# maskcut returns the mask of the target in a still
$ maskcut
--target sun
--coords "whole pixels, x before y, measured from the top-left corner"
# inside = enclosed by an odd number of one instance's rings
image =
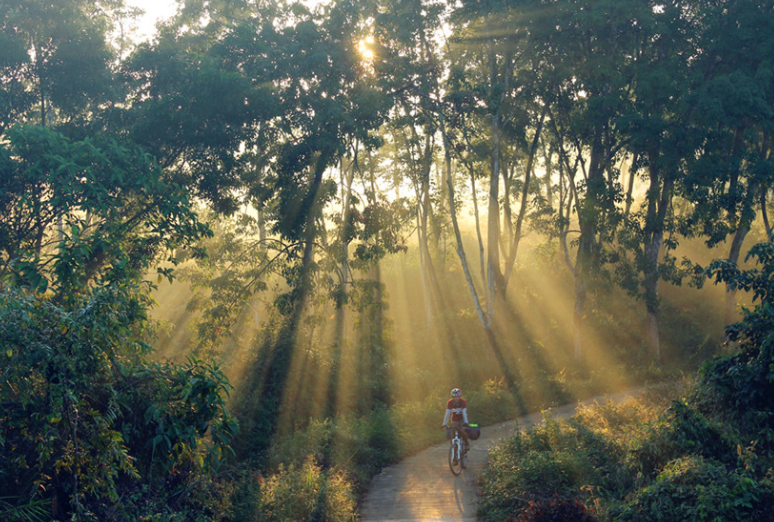
[[[369,35],[358,42],[358,51],[363,59],[367,61],[373,61],[375,56],[373,51],[371,47],[374,43],[374,37]]]

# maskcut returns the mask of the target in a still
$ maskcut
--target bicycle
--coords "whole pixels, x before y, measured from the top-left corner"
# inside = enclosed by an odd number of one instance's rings
[[[467,465],[468,452],[463,439],[460,435],[460,430],[465,429],[457,426],[450,426],[446,429],[453,429],[453,435],[450,440],[450,445],[448,459],[450,469],[453,475],[458,476]]]

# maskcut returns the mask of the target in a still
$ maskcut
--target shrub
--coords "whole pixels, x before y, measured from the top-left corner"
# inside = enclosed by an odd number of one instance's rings
[[[729,434],[727,429],[722,428],[716,421],[706,416],[684,398],[673,401],[667,411],[639,438],[631,449],[629,461],[633,473],[640,475],[642,479],[649,480],[653,479],[667,463],[682,456],[697,455],[716,460],[732,466],[737,460],[736,443]]]
[[[50,499],[54,516],[73,516],[82,519],[137,520],[131,501],[118,501],[144,488],[155,495],[170,512],[191,501],[200,512],[221,501],[208,487],[201,487],[200,481],[208,483],[217,458],[227,452],[229,439],[235,427],[226,410],[223,396],[229,385],[216,367],[192,361],[183,366],[144,364],[143,346],[134,339],[133,327],[143,317],[134,300],[121,289],[99,289],[89,296],[79,296],[67,309],[38,296],[6,287],[0,293],[0,450],[0,490],[24,503],[46,495]]]
[[[294,431],[275,438],[269,452],[269,469],[275,470],[282,466],[287,467],[291,465],[297,468],[302,466],[310,459],[325,469],[346,469],[355,489],[359,491],[367,485],[371,478],[386,466],[395,462],[399,459],[398,439],[391,416],[386,409],[378,408],[366,417],[356,417],[352,415],[343,415],[334,419],[312,420],[306,428]]]
[[[547,419],[545,423],[526,432],[519,432],[490,451],[488,462],[482,474],[480,485],[481,497],[479,512],[484,520],[500,521],[523,509],[524,501],[549,501],[555,498],[575,498],[581,491],[590,496],[593,490],[617,491],[632,481],[621,473],[619,449],[609,441],[576,422]]]
[[[311,522],[349,522],[355,519],[356,500],[350,483],[343,472],[330,471],[325,472],[310,458],[300,467],[281,467],[278,472],[267,479],[260,491],[259,511],[252,520],[271,522],[275,521],[280,522],[303,520]]]
[[[730,522],[770,521],[774,515],[774,486],[769,479],[759,480],[742,470],[730,470],[717,461],[696,455],[677,458],[667,465],[652,484],[636,492],[632,499],[617,513],[613,513],[614,519],[621,522],[632,521],[651,521],[692,522],[699,520],[719,520]]]

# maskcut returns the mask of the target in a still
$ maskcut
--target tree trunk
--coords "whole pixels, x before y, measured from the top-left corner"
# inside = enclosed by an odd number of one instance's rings
[[[544,158],[545,168],[544,182],[546,189],[546,201],[549,208],[553,208],[554,202],[554,196],[552,186],[553,163],[552,158],[553,153],[550,147],[546,145],[544,140],[542,148]]]
[[[601,142],[597,136],[592,144],[589,169],[587,176],[587,192],[582,201],[576,195],[576,206],[580,228],[580,236],[575,268],[575,285],[574,332],[575,336],[574,355],[576,359],[581,358],[583,353],[583,332],[586,312],[585,307],[587,300],[588,285],[591,279],[592,271],[596,268],[597,260],[596,230],[599,217],[601,188],[604,183],[601,156]]]
[[[737,290],[735,286],[727,281],[726,286],[724,316],[724,324],[727,325],[736,321],[736,300]],[[728,260],[734,264],[738,263],[741,251],[742,245],[746,236],[750,230],[749,226],[740,224],[737,229],[734,235],[729,253]]]
[[[664,236],[664,225],[671,198],[673,183],[672,178],[663,173],[660,163],[660,151],[658,145],[648,154],[650,183],[647,198],[648,203],[645,223],[646,243],[644,247],[644,290],[647,315],[648,346],[651,354],[657,362],[661,360],[661,355],[659,333],[659,320],[658,316],[659,306],[658,286],[659,276],[658,270],[659,264],[658,260]]]
[[[659,275],[658,274],[658,258],[663,238],[663,230],[659,229],[653,233],[645,247],[645,256],[646,260],[644,288],[647,314],[647,341],[649,350],[655,360],[660,361],[661,357],[658,312],[659,307],[658,288]]]
[[[352,207],[351,200],[352,186],[354,175],[354,165],[350,165],[349,168],[342,168],[341,173],[342,197],[342,206],[341,210],[342,218],[342,228],[340,232],[341,249],[340,256],[341,286],[345,293],[350,280],[349,259],[349,229],[352,225]]]
[[[498,118],[495,114],[492,118],[492,156],[490,170],[488,212],[487,251],[486,292],[487,314],[491,320],[495,316],[497,305],[497,297],[500,291],[500,270],[499,247],[500,238],[499,207],[499,188],[501,163],[500,150],[500,131]]]
[[[481,274],[481,280],[482,282],[486,280],[485,273],[485,250],[481,232],[480,215],[478,206],[476,185],[475,180],[475,173],[473,168],[469,166],[471,182],[472,199],[474,211],[474,216],[476,232],[476,236],[478,241],[479,259]]]
[[[445,178],[449,200],[450,215],[455,236],[456,246],[456,251],[461,263],[467,284],[473,300],[476,311],[482,326],[487,332],[491,332],[491,320],[492,316],[485,312],[481,304],[469,267],[464,249],[459,225],[456,212],[455,194],[454,185],[451,173],[451,154],[445,131],[443,117],[441,114],[441,131],[444,138],[444,167]]]
[[[420,259],[423,281],[426,322],[428,328],[432,328],[433,322],[433,306],[435,291],[437,286],[433,261],[430,249],[429,232],[429,216],[432,211],[430,192],[430,173],[432,164],[433,146],[430,136],[426,137],[423,156],[420,164],[421,186],[420,203],[421,201]]]

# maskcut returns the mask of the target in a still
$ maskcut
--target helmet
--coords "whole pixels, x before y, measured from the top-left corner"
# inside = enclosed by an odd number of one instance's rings
[[[462,391],[458,388],[454,388],[451,392],[452,397],[459,397],[462,395]]]

